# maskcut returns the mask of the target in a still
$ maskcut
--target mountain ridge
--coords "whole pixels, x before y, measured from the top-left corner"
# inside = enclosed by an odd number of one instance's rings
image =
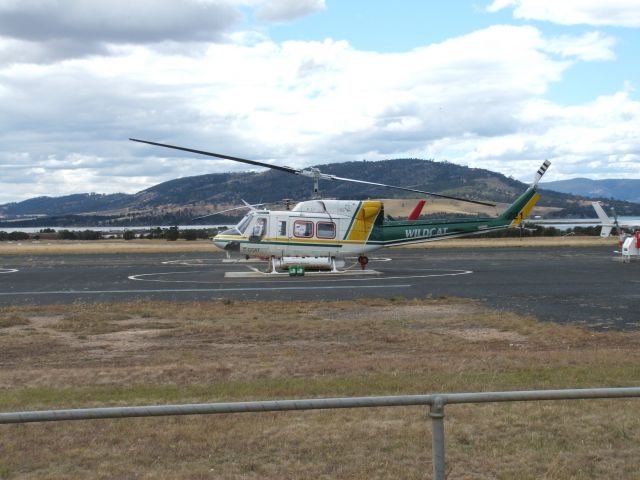
[[[596,180],[580,177],[569,179],[541,183],[541,188],[545,188],[563,193],[572,194],[590,198],[611,198],[638,203],[640,202],[640,179],[610,179]]]
[[[59,197],[41,197],[0,205],[0,225],[30,222],[34,225],[49,225],[57,221],[71,222],[75,225],[115,224],[119,225],[183,223],[199,215],[218,209],[221,205],[241,204],[241,199],[251,203],[282,201],[283,197],[302,201],[311,197],[312,179],[269,170],[261,172],[227,173],[207,174],[170,180],[133,194],[76,194]],[[511,203],[528,185],[490,170],[467,167],[450,163],[408,158],[404,159],[335,163],[316,166],[324,173],[342,177],[408,187],[476,200]],[[333,181],[320,181],[321,194],[326,198],[350,199],[383,198],[408,198],[408,193],[375,186]],[[542,196],[540,205],[559,208],[558,216],[594,217],[589,201],[581,197],[545,189],[546,185],[540,184]],[[620,215],[640,215],[640,205],[628,202],[610,201]],[[26,220],[28,216],[40,218]]]

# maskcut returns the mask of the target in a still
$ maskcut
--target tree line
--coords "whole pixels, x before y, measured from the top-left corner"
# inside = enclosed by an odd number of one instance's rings
[[[30,234],[25,232],[17,231],[8,232],[4,231],[0,231],[0,241],[16,241],[39,240],[43,238],[65,240],[100,240],[105,238],[105,234],[101,231],[89,230],[78,231],[65,229],[57,231],[54,229],[49,228],[41,230],[37,233]],[[176,241],[180,239],[188,241],[194,241],[200,239],[207,239],[218,232],[214,229],[180,229],[176,226],[168,228],[164,228],[156,227],[145,233],[137,233],[132,230],[126,230],[121,234],[116,236],[125,240],[132,240],[137,238],[148,239],[163,239],[169,241]],[[115,234],[109,233],[109,238],[113,238]]]

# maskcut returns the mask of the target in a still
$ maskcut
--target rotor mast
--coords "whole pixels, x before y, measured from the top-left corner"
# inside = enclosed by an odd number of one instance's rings
[[[307,170],[300,171],[300,175],[311,178],[313,182],[313,186],[312,199],[316,200],[321,198],[319,188],[319,182],[321,178],[329,177],[328,175],[322,174],[319,169],[315,168],[311,168]]]

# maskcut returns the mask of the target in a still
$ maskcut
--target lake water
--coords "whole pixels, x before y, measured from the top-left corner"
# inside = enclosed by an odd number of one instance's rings
[[[553,219],[545,220],[545,224],[542,226],[549,227],[554,227],[560,230],[566,230],[578,227],[598,226],[600,223],[599,219],[586,219],[580,220],[581,223],[572,224],[568,223],[553,224]],[[620,225],[628,224],[632,224],[637,225],[640,229],[640,217],[626,217],[622,216],[617,218]],[[534,223],[535,223],[535,220],[530,220]],[[585,223],[587,222],[593,222],[591,223]]]
[[[0,231],[11,232],[17,231],[31,234],[38,233],[42,230],[49,228],[54,230],[57,232],[64,230],[75,231],[83,231],[88,230],[102,232],[120,232],[128,230],[135,231],[149,231],[157,228],[168,229],[174,226],[155,226],[145,226],[117,227],[113,226],[109,227],[89,227],[68,226],[37,227],[0,227]],[[198,229],[218,229],[227,227],[229,225],[178,225],[179,230]]]
[[[103,232],[122,232],[126,230],[139,231],[149,231],[156,228],[168,229],[173,226],[157,226],[118,227],[80,227],[76,226],[66,227],[0,227],[0,231],[10,232],[17,231],[31,234],[38,233],[43,229],[50,228],[58,232],[62,230],[77,231],[82,231],[89,230]],[[178,225],[179,230],[196,229],[219,229],[234,226],[229,224],[223,225]],[[577,227],[583,226],[591,226],[591,224],[582,223],[576,224],[567,223],[557,224],[550,223],[554,220],[550,219],[543,226],[554,227],[560,230],[566,230]],[[640,217],[617,217],[620,224],[628,223],[635,224],[640,228]],[[592,225],[600,225],[599,219],[585,219],[580,222],[593,222]]]

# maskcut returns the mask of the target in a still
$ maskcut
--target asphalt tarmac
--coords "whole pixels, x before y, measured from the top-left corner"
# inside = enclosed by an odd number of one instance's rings
[[[260,264],[225,264],[221,253],[172,255],[162,254],[125,254],[0,257],[0,306],[35,304],[39,305],[80,302],[120,302],[146,299],[176,301],[225,299],[268,300],[322,299],[458,297],[476,299],[493,308],[532,315],[543,321],[586,325],[595,329],[636,329],[640,327],[640,262],[626,264],[616,261],[610,248],[527,247],[517,248],[383,250],[371,256],[368,267],[381,275],[351,275],[290,277],[286,275],[256,275],[250,278],[226,278],[224,272],[247,272]]]

